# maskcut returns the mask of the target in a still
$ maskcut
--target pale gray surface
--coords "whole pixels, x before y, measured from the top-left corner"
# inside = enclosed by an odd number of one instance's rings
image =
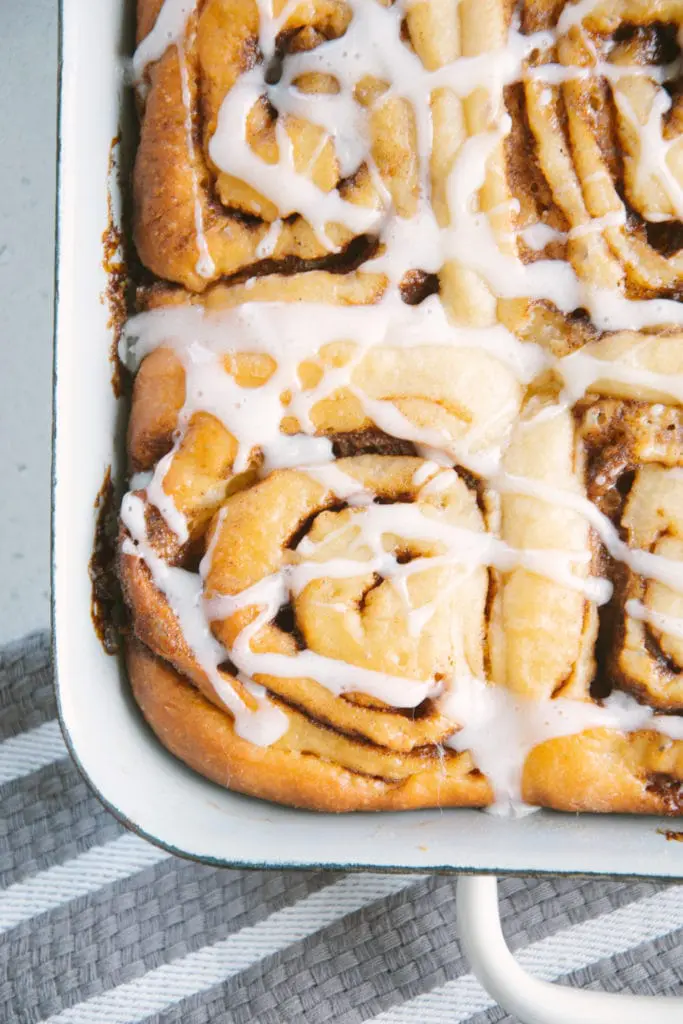
[[[3,3],[0,48],[0,342],[1,353],[0,394],[0,643],[47,624],[49,615],[49,498],[51,403],[52,319],[57,68],[57,0],[23,0]]]

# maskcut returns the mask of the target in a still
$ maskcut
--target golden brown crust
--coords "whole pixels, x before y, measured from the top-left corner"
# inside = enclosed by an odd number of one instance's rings
[[[358,810],[403,810],[434,806],[480,806],[490,801],[488,785],[480,774],[474,770],[467,755],[448,754],[448,767],[436,759],[432,766],[402,779],[386,779],[351,771],[303,750],[288,749],[286,736],[276,744],[263,748],[242,739],[234,732],[232,721],[140,643],[133,641],[127,645],[127,665],[135,697],[145,717],[163,744],[180,759],[213,781],[242,793],[292,806],[323,811],[344,812]]]
[[[149,471],[172,447],[173,434],[177,425],[178,415],[185,401],[185,373],[182,364],[171,349],[159,348],[150,354],[143,362],[135,378],[127,441],[129,464],[133,472]]]
[[[448,755],[448,765],[440,761],[402,779],[380,778],[349,770],[305,751],[288,749],[288,734],[274,746],[261,748],[236,736],[231,720],[177,674],[135,639],[127,644],[127,666],[134,694],[144,716],[162,743],[185,763],[218,784],[252,796],[287,805],[322,811],[403,810],[433,807],[478,807],[490,804],[493,796],[485,778],[474,769],[468,755]],[[683,785],[683,743],[673,743],[652,732],[624,735],[600,730],[546,742],[527,757],[522,794],[528,803],[571,812],[613,812],[675,815],[681,812],[680,792]]]
[[[577,735],[551,740],[537,747],[527,758],[524,775],[524,796],[529,803],[559,810],[574,812],[578,811],[680,815],[683,810],[683,743],[672,741],[654,732],[639,732],[626,735],[605,730],[595,730]]]
[[[144,39],[152,29],[160,11],[163,5],[164,0],[137,0],[137,12],[136,16],[137,26],[136,39],[138,43]]]

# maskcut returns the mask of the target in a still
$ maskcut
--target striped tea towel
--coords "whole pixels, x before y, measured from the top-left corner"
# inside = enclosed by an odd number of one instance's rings
[[[47,634],[39,633],[0,651],[0,1021],[4,1024],[153,1024],[291,1024],[362,1024],[478,1024],[512,1019],[495,1006],[470,973],[457,942],[454,878],[434,876],[223,870],[182,861],[125,832],[91,794],[67,756],[55,718]],[[526,967],[541,976],[587,987],[683,995],[683,887],[592,880],[507,878],[500,887],[506,934]]]

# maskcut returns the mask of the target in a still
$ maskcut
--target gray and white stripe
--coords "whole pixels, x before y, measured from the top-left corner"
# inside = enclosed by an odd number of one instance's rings
[[[0,1020],[9,1024],[208,1024],[216,1022],[375,1024],[444,1023],[480,1024],[504,1018],[472,976],[456,942],[454,880],[439,876],[344,875],[322,872],[256,872],[223,870],[181,861],[124,832],[93,797],[69,761],[54,718],[47,636],[39,634],[0,652],[0,975]],[[683,930],[683,888],[592,880],[506,879],[501,886],[503,924],[524,965],[543,978],[565,977],[597,986],[683,994],[683,961],[678,946]]]
[[[9,738],[0,744],[0,785],[14,781],[68,756],[58,721],[48,721],[37,727]]]

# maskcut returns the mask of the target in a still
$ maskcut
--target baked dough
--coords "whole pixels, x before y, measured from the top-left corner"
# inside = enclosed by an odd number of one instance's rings
[[[196,6],[138,0],[138,77],[142,119],[135,182],[137,249],[156,279],[139,290],[140,314],[126,330],[135,377],[128,434],[130,488],[122,507],[118,568],[132,626],[126,656],[134,695],[152,729],[174,754],[217,783],[257,797],[324,811],[535,805],[559,810],[680,814],[683,807],[683,317],[681,304],[683,179],[677,33],[683,14],[680,0],[597,0],[591,5],[528,0],[513,14],[503,0],[396,0],[208,0]]]

